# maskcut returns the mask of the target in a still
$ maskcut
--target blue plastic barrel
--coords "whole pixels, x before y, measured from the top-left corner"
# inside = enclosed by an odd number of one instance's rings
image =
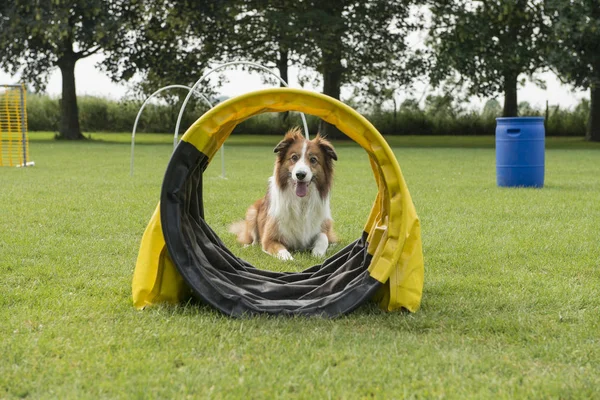
[[[543,117],[505,117],[496,119],[496,163],[497,185],[501,187],[543,187],[544,181],[545,155],[545,130]]]

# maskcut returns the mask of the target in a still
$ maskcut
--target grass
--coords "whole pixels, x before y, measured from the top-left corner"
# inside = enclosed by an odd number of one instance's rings
[[[129,177],[129,135],[92,134],[93,141],[85,143],[54,142],[49,134],[32,133],[31,154],[37,165],[28,169],[0,168],[0,398],[484,398],[594,398],[600,386],[600,249],[600,197],[600,147],[570,139],[549,138],[546,156],[546,185],[542,190],[496,188],[492,138],[391,138],[392,143],[422,222],[426,274],[422,308],[416,313],[385,313],[368,303],[352,314],[338,319],[261,317],[233,320],[201,305],[161,306],[140,312],[131,306],[130,284],[141,235],[157,203],[163,173],[171,150],[170,135],[139,135],[135,177]],[[256,265],[267,268],[301,269],[318,262],[307,254],[298,255],[293,263],[283,264],[262,254],[257,248],[240,249],[226,232],[227,224],[242,217],[246,206],[263,194],[272,165],[274,138],[238,137],[226,142],[227,180],[219,178],[219,162],[207,169],[205,207],[208,221],[233,250]],[[376,191],[364,152],[351,143],[338,143],[339,162],[331,206],[342,243],[358,238]]]

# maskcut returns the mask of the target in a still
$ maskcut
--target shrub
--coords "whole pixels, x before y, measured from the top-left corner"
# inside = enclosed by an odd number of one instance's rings
[[[88,96],[78,97],[78,106],[81,130],[85,132],[94,132],[110,130],[110,126],[108,123],[108,105],[109,101],[103,98]]]
[[[421,107],[414,99],[410,99],[401,104],[397,111],[376,108],[364,114],[383,135],[493,135],[495,131],[496,118],[502,110],[496,100],[488,101],[481,112],[466,110],[454,104],[451,98],[444,96],[429,96],[426,101],[425,107]],[[91,96],[81,96],[78,101],[81,129],[85,132],[105,131],[110,132],[126,132],[131,131],[142,102],[138,100],[126,99],[117,101]],[[550,107],[546,110],[533,109],[527,102],[522,102],[519,106],[520,115],[546,115],[546,136],[584,136],[589,112],[589,101],[583,100],[573,109],[563,109],[557,106]],[[138,123],[137,132],[158,133],[174,133],[181,102],[172,100],[153,103],[147,105]],[[60,119],[59,100],[42,95],[28,94],[28,118],[30,131],[57,131]],[[286,119],[275,113],[261,114],[248,119],[235,128],[234,133],[276,135],[280,135],[292,126],[302,126],[299,112],[290,112]],[[183,134],[206,109],[206,105],[192,98],[182,118],[179,134]],[[307,116],[309,131],[314,135],[318,129],[318,117]]]
[[[590,110],[589,104],[588,100],[583,99],[575,108],[573,111],[562,109],[558,106],[552,107],[547,111],[546,132],[547,136],[584,136],[586,131],[587,122]]]
[[[48,96],[40,95],[32,93],[27,93],[27,111],[28,129],[31,131],[58,131],[58,128],[60,120],[60,113],[59,104],[57,99],[53,99]]]

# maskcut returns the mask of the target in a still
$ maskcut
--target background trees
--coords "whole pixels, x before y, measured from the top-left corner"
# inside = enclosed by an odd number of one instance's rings
[[[241,0],[236,3],[235,33],[225,44],[223,51],[223,58],[228,59],[254,60],[263,65],[277,68],[280,76],[284,81],[289,82],[288,69],[291,64],[302,64],[304,56],[308,52],[309,43],[307,39],[301,17],[306,7],[305,3],[301,1],[285,0],[274,0],[266,2],[259,0]]]
[[[132,18],[138,14],[134,2],[115,0],[69,0],[32,2],[27,0],[14,0],[0,3],[0,47],[2,51],[0,66],[13,74],[20,72],[23,80],[31,83],[38,89],[44,89],[49,70],[58,66],[62,75],[62,95],[59,137],[66,139],[83,139],[79,124],[74,70],[77,61],[103,50],[108,52],[118,47],[121,40],[128,36]]]
[[[120,42],[119,48],[107,55],[103,67],[115,81],[127,81],[137,74],[141,77],[138,89],[144,94],[150,94],[162,86],[175,83],[193,85],[211,62],[220,58],[231,39],[235,35],[234,24],[238,11],[234,6],[238,1],[228,0],[210,1],[168,0],[139,0],[140,17],[129,28],[126,38]]]
[[[499,93],[504,93],[503,117],[518,116],[517,90],[519,79],[523,74],[531,75],[544,65],[544,52],[548,29],[544,21],[542,2],[530,0],[492,0],[477,2],[465,0],[438,0],[431,3],[432,21],[430,32],[430,44],[434,55],[433,68],[430,73],[433,83],[438,84],[456,71],[467,86],[470,94],[485,96],[492,96]]]
[[[323,1],[307,1],[308,6],[302,15],[302,26],[306,27],[306,34],[313,45],[313,50],[308,52],[305,65],[317,71],[322,78],[322,92],[339,100],[342,86],[352,84],[362,95],[383,97],[386,87],[394,85],[407,85],[421,72],[418,54],[414,53],[408,43],[408,35],[419,27],[419,19],[410,19],[411,7],[415,2],[410,0],[394,0],[388,1],[372,0],[362,1],[352,0],[321,2]],[[333,137],[337,136],[337,132],[330,125],[322,123],[320,127],[320,131]]]
[[[470,94],[487,97],[504,94],[503,116],[514,116],[528,108],[518,107],[517,94],[519,82],[550,66],[564,82],[590,91],[589,140],[600,140],[600,7],[597,0],[429,0],[426,7],[414,0],[344,0],[324,2],[315,0],[215,0],[203,1],[181,0],[57,0],[50,2],[15,1],[0,3],[0,68],[13,74],[20,72],[23,80],[42,90],[49,71],[58,67],[63,77],[59,137],[71,139],[82,139],[79,123],[74,70],[79,59],[101,52],[105,57],[101,67],[116,81],[125,81],[137,75],[139,92],[148,94],[157,88],[171,83],[192,84],[214,63],[242,59],[255,61],[278,70],[282,79],[288,81],[288,69],[292,65],[304,72],[301,83],[310,82],[321,87],[323,93],[339,99],[343,88],[352,89],[354,105],[381,111],[384,101],[394,99],[398,89],[407,89],[418,77],[427,76],[434,85],[457,83],[453,90],[435,98],[437,107],[451,106],[458,111],[466,109],[456,105],[461,96],[455,89],[462,84]],[[425,17],[430,14],[428,59],[411,38],[412,33],[423,31]],[[321,131],[335,138],[337,132],[330,126],[321,125]]]
[[[547,5],[547,14],[552,22],[553,44],[549,47],[548,60],[551,65],[556,71],[561,80],[574,86],[590,90],[590,109],[586,139],[594,141],[600,141],[600,5],[597,0],[548,0]]]
[[[137,31],[127,56],[130,74],[135,70],[146,74],[153,85],[171,83],[176,76],[179,82],[188,81],[181,71],[197,77],[209,61],[223,61],[235,59],[249,59],[278,69],[282,79],[288,80],[287,72],[290,63],[316,71],[321,79],[323,93],[338,99],[343,85],[352,84],[365,95],[376,96],[388,85],[408,84],[419,72],[417,57],[413,56],[407,42],[407,35],[418,27],[417,21],[410,22],[411,0],[382,1],[378,0],[346,0],[333,2],[277,0],[267,2],[256,0],[226,0],[219,2],[192,2],[185,0],[171,0],[172,6],[162,12],[152,12]],[[322,125],[319,130],[335,138],[337,132],[327,125]],[[172,80],[156,79],[155,65],[163,69],[164,77]],[[118,72],[118,60],[111,63],[111,71]],[[193,55],[194,62],[186,62],[188,55]]]

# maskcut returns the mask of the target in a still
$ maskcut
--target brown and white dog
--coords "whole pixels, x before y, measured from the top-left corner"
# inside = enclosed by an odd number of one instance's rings
[[[273,174],[269,179],[267,194],[247,209],[245,220],[232,224],[229,232],[236,233],[238,242],[247,245],[260,243],[264,251],[283,260],[294,260],[289,251],[307,250],[311,249],[313,256],[323,257],[330,243],[336,242],[330,208],[330,193],[333,177],[333,161],[338,159],[332,144],[319,135],[312,140],[307,140],[298,127],[287,132],[284,138],[273,150],[277,154]]]

